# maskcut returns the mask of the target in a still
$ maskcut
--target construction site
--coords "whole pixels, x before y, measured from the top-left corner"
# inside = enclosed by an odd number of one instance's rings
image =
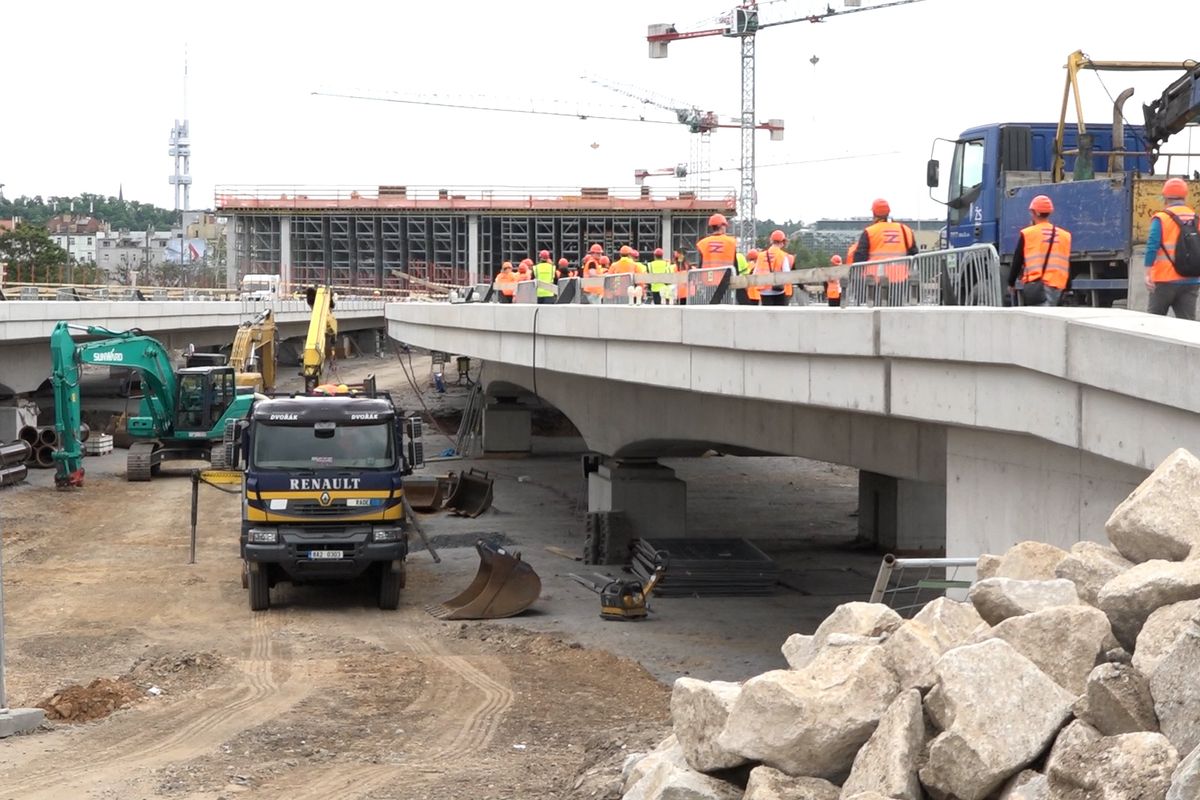
[[[925,0],[799,5],[746,1],[702,22],[639,23],[638,43],[657,61],[699,39],[723,40],[741,92],[737,116],[588,73],[577,77],[632,104],[608,113],[589,102],[529,104],[443,93],[305,89],[314,101],[481,119],[496,163],[508,159],[498,117],[527,132],[560,120],[688,130],[691,156],[673,167],[635,166],[633,187],[591,183],[547,160],[521,173],[554,176],[553,185],[439,185],[384,176],[367,184],[214,183],[212,218],[223,222],[222,288],[35,282],[0,271],[0,800],[102,799],[621,800],[1200,800],[1200,391],[1186,378],[1198,360],[1200,154],[1189,151],[1200,116],[1200,65],[1194,60],[1114,61],[1070,51],[1065,70],[1058,121],[982,123],[934,141],[921,186],[943,214],[916,231],[893,212],[912,198],[863,197],[871,217],[764,223],[762,143],[783,141],[784,120],[759,113],[757,43],[781,25],[860,26],[913,13]],[[186,111],[171,130],[176,209],[189,212],[191,134]],[[1148,73],[1139,125],[1098,75]],[[716,187],[712,134],[736,146],[736,187]],[[1083,97],[1103,90],[1103,123],[1084,123]],[[397,146],[410,172],[423,175],[422,154]],[[366,125],[346,114],[341,135]]]

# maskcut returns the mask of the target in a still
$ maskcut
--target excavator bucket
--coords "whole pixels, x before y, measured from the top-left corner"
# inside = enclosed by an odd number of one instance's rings
[[[436,617],[449,620],[472,620],[505,618],[521,613],[537,600],[540,594],[541,581],[530,565],[522,560],[519,553],[514,554],[497,545],[479,539],[475,545],[480,558],[479,569],[471,583],[463,592],[439,605],[427,606],[427,612]]]
[[[493,505],[493,480],[487,473],[472,468],[460,474],[445,504],[445,508],[458,516],[477,517]]]
[[[403,485],[405,494],[409,501],[410,506],[415,510],[424,511],[435,511],[441,509],[444,497],[441,479],[428,477],[418,478],[409,477],[404,479]]]

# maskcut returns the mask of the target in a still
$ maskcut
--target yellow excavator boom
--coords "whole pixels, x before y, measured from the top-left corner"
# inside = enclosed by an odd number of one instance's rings
[[[258,392],[270,392],[274,390],[276,378],[275,322],[270,309],[266,309],[253,320],[242,324],[237,330],[230,354],[230,362],[236,371],[236,383],[238,387],[251,387]]]
[[[333,291],[328,287],[310,287],[306,292],[306,300],[312,311],[304,348],[302,374],[304,378],[306,391],[310,391],[320,384],[323,371],[337,333],[337,322],[333,314],[334,304]]]

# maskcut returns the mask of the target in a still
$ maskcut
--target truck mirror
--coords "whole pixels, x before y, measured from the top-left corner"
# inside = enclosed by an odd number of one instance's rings
[[[926,177],[927,187],[932,188],[938,188],[940,176],[940,163],[935,159],[930,159],[927,163]]]

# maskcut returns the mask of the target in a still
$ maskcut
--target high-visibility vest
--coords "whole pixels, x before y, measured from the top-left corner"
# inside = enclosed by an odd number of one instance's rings
[[[587,264],[583,273],[584,277],[592,278],[604,276],[605,272],[603,267],[599,265],[598,261],[593,260]],[[587,293],[599,296],[604,294],[603,284],[598,284],[594,286],[585,286],[583,290]]]
[[[834,300],[839,300],[841,296],[841,285],[839,279],[829,279],[826,284],[826,293],[827,299]]]
[[[516,286],[519,280],[518,275],[511,271],[503,271],[497,276],[496,280],[500,285],[500,290],[503,295],[511,297],[515,295]]]
[[[610,274],[629,273],[637,272],[635,263],[629,256],[623,256],[612,264],[608,271]]]
[[[1150,272],[1150,279],[1155,283],[1179,281],[1188,279],[1178,273],[1172,263],[1175,258],[1180,229],[1166,213],[1160,211],[1153,216],[1159,219],[1162,233],[1161,246],[1157,251]],[[1167,209],[1183,222],[1189,222],[1197,213],[1187,205],[1179,204]]]
[[[556,268],[551,262],[543,261],[535,265],[535,272],[536,280],[540,283],[554,284]],[[555,294],[554,290],[543,288],[539,285],[537,289],[537,297],[553,297]]]
[[[1024,266],[1022,282],[1027,283],[1041,280],[1044,285],[1062,290],[1066,288],[1069,278],[1071,243],[1071,233],[1048,222],[1043,222],[1032,225],[1022,229]]]
[[[680,283],[676,284],[676,300],[685,300],[688,296],[688,283],[686,279],[686,274],[690,269],[685,261],[683,264],[675,264],[673,272],[680,273],[685,273],[685,280]]]
[[[745,255],[740,252],[736,253],[736,267],[738,275],[746,275],[750,274],[752,267],[749,263]]]
[[[905,259],[913,241],[912,230],[902,223],[879,220],[866,228],[869,246],[868,261],[878,261],[892,258]],[[895,283],[907,280],[908,274],[907,262],[903,260],[884,265],[884,272],[890,282]],[[872,267],[867,269],[870,277],[878,277],[878,267]]]
[[[673,264],[662,259],[654,259],[648,265],[648,269],[651,274],[664,274],[674,272]],[[660,292],[665,288],[666,284],[662,283],[652,283],[649,289],[653,292]]]
[[[760,253],[754,270],[755,274],[767,274],[773,272],[787,271],[790,267],[790,255],[781,247],[777,245],[772,245]],[[759,287],[759,294],[779,294],[779,287]],[[783,294],[788,297],[792,296],[793,288],[790,283],[782,286]]]
[[[701,256],[701,269],[736,266],[737,246],[735,237],[725,234],[715,234],[703,238],[696,244]]]

